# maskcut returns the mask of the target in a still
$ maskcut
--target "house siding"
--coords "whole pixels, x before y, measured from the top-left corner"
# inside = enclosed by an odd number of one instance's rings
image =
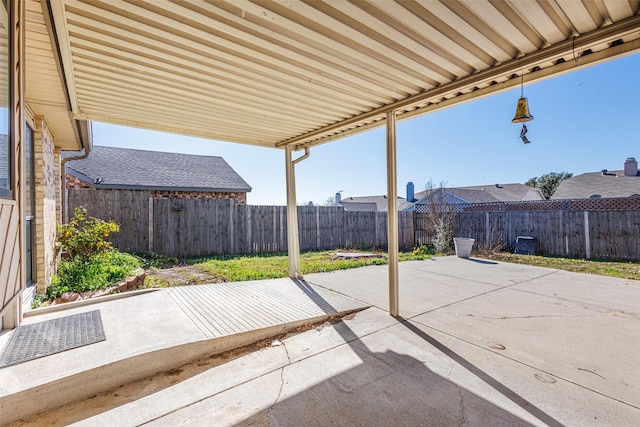
[[[13,195],[11,199],[0,198],[0,235],[2,239],[0,243],[0,330],[18,326],[22,320],[22,310],[21,293],[24,288],[24,260],[23,253],[24,227],[21,195],[24,178],[23,168],[15,166],[11,172],[13,176]],[[23,124],[25,120],[24,82],[20,77],[24,72],[25,56],[24,29],[24,2],[8,2],[9,9],[8,48],[2,49],[5,55],[10,52],[9,58],[13,60],[6,69],[11,71],[6,78],[8,84],[4,87],[14,94],[14,98],[7,105],[10,111],[16,112],[10,118],[8,133],[11,137],[7,145],[12,152],[15,165],[21,165],[23,158],[23,149],[24,129]]]

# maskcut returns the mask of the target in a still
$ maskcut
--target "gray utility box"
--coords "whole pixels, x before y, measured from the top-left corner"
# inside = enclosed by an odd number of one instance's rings
[[[515,249],[514,253],[517,254],[533,255],[537,255],[538,251],[537,244],[537,240],[535,237],[525,236],[518,236],[516,240]]]

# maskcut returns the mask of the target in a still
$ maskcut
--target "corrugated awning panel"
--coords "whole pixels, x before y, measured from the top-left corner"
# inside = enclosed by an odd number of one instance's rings
[[[267,146],[315,144],[378,125],[390,107],[409,117],[510,87],[520,82],[514,74],[526,73],[528,81],[638,49],[640,36],[639,1],[483,1],[402,1],[380,0],[358,1],[234,1],[230,2],[137,0],[132,2],[105,0],[68,0],[50,5],[73,99],[71,103],[76,118],[121,124],[237,142]],[[574,56],[583,62],[566,65]],[[601,53],[588,59],[586,54]]]

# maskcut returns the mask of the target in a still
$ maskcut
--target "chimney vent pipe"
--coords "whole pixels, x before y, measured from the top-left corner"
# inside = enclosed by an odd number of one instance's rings
[[[638,174],[638,163],[634,157],[629,157],[625,160],[624,167],[624,176],[637,176]]]

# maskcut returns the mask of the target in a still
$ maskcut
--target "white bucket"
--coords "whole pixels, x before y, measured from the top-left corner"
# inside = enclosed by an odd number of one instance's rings
[[[471,252],[475,239],[471,238],[458,237],[454,237],[454,243],[455,247],[456,255],[461,258],[470,258]]]

